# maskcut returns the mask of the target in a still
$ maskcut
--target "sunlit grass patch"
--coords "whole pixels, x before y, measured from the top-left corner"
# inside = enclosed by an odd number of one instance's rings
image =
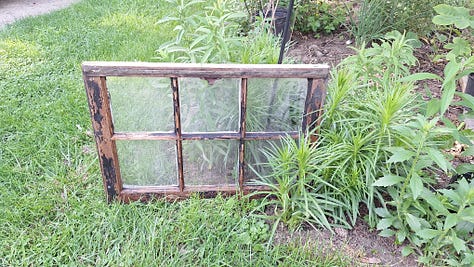
[[[158,20],[166,15],[173,6],[166,1],[137,0],[133,1],[99,1],[85,0],[66,9],[41,16],[24,19],[0,30],[0,266],[57,266],[68,265],[91,266],[153,266],[157,264],[172,266],[240,266],[249,265],[262,266],[289,265],[334,265],[334,260],[341,265],[347,262],[343,256],[335,254],[331,259],[322,258],[317,251],[310,251],[299,245],[280,244],[266,249],[265,244],[268,239],[268,225],[262,220],[248,215],[255,205],[235,198],[203,200],[195,197],[179,203],[154,202],[146,205],[138,203],[127,205],[116,203],[109,205],[105,201],[102,180],[100,173],[80,66],[82,61],[91,60],[151,61],[160,45],[174,39],[173,25],[156,25]],[[140,97],[147,98],[149,91],[139,91]],[[133,97],[133,93],[126,93],[122,100]],[[131,126],[123,123],[123,129]]]

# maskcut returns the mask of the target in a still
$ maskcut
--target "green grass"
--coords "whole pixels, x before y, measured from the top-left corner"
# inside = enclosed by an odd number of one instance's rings
[[[128,205],[106,204],[91,128],[89,114],[80,67],[82,61],[93,60],[150,61],[159,45],[174,38],[172,29],[154,23],[173,7],[163,1],[140,0],[134,1],[90,1],[82,2],[63,10],[48,15],[22,20],[0,31],[0,266],[58,266],[62,265],[109,266],[145,266],[168,265],[175,266],[216,265],[295,266],[299,265],[322,266],[335,266],[348,265],[348,260],[337,254],[328,256],[316,249],[297,242],[265,248],[269,235],[268,225],[260,219],[249,216],[249,212],[255,205],[251,203],[242,203],[235,198],[204,200],[194,198],[178,203],[165,203],[158,201],[147,205],[136,203]]]

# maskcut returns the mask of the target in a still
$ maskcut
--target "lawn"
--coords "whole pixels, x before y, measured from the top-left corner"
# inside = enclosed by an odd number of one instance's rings
[[[283,265],[338,266],[350,264],[342,255],[328,255],[322,251],[295,240],[288,244],[266,246],[270,233],[269,227],[263,220],[249,215],[256,203],[241,202],[235,198],[204,200],[195,197],[178,203],[157,202],[146,204],[135,203],[128,205],[106,203],[93,139],[89,114],[80,67],[82,61],[100,60],[111,61],[150,61],[156,55],[155,51],[160,45],[173,38],[172,27],[155,23],[173,7],[166,1],[139,0],[133,1],[99,1],[85,0],[66,9],[42,16],[21,20],[0,31],[0,266],[58,266],[62,265],[119,266],[136,266],[163,265],[182,266],[197,265],[236,266],[243,265],[268,266]]]

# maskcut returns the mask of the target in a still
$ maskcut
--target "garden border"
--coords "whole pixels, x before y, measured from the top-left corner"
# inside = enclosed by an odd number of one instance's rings
[[[263,186],[244,185],[244,162],[245,141],[254,140],[261,140],[280,139],[287,135],[298,138],[299,132],[246,132],[246,125],[247,79],[252,78],[306,78],[308,83],[301,128],[303,132],[311,132],[319,124],[326,91],[326,86],[329,73],[329,66],[323,64],[313,65],[300,64],[266,65],[244,64],[207,64],[173,63],[119,62],[84,62],[82,66],[84,83],[88,99],[90,112],[107,201],[111,202],[115,199],[125,202],[140,200],[146,201],[156,197],[164,197],[168,199],[184,198],[196,192],[206,197],[213,197],[219,193],[226,194],[246,193],[258,190],[269,190]],[[170,78],[173,96],[175,132],[114,132],[110,100],[106,79],[109,76],[122,77],[126,76],[141,77],[159,77]],[[185,77],[201,78],[211,82],[216,79],[229,78],[241,78],[240,95],[239,131],[234,133],[224,132],[202,133],[181,133],[179,90],[178,78]],[[176,141],[178,176],[178,186],[145,186],[124,188],[122,183],[116,145],[116,140],[169,140]],[[215,185],[185,186],[183,170],[182,140],[239,140],[239,158],[238,185]],[[317,135],[312,135],[313,142]]]

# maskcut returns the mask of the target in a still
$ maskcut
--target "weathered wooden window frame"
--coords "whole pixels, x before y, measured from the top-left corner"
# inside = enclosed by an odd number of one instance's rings
[[[212,197],[218,193],[227,194],[246,193],[257,190],[265,190],[263,186],[248,185],[244,183],[245,168],[244,154],[246,141],[280,139],[287,135],[298,138],[299,133],[295,131],[287,132],[246,132],[247,80],[253,78],[306,78],[308,83],[301,128],[303,132],[309,132],[318,124],[326,91],[326,85],[330,67],[326,65],[287,64],[277,65],[224,64],[149,63],[139,62],[83,62],[82,67],[84,80],[98,153],[105,191],[109,202],[115,199],[126,202],[138,200],[145,201],[155,197],[165,197],[170,199],[186,197],[195,192],[201,193],[205,197]],[[112,117],[110,98],[106,80],[108,76],[121,77],[154,77],[169,78],[173,95],[174,117],[174,132],[115,132]],[[199,78],[211,81],[216,79],[233,78],[239,78],[241,82],[240,89],[240,102],[239,129],[237,133],[222,132],[202,133],[181,133],[181,126],[178,78]],[[121,177],[116,144],[116,140],[171,140],[176,142],[176,147],[178,174],[178,186],[146,186],[135,188],[124,188]],[[183,159],[182,140],[239,140],[238,167],[238,185],[232,186],[212,185],[186,186],[183,171]]]

